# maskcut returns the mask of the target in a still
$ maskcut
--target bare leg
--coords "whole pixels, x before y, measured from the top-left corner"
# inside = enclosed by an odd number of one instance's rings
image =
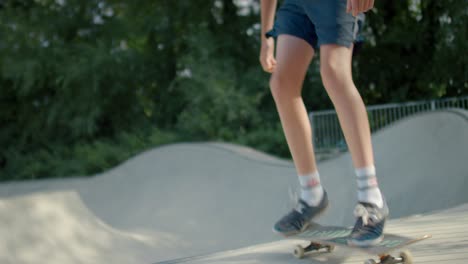
[[[310,122],[307,113],[301,94],[303,82],[306,74],[306,71],[314,55],[314,50],[305,40],[291,36],[285,35],[280,35],[278,39],[276,62],[276,66],[270,81],[271,90],[274,98],[284,131],[297,171],[301,188],[300,198],[295,208],[279,220],[274,226],[274,231],[285,235],[290,235],[299,233],[305,230],[310,224],[310,220],[324,212],[328,206],[328,199],[324,190],[321,184],[317,169],[312,142],[312,134]]]
[[[306,72],[314,54],[313,48],[305,41],[297,37],[286,35],[279,35],[276,54],[277,65],[271,77],[270,82],[271,91],[275,101],[282,125],[293,160],[298,174],[303,175],[314,172],[318,169],[317,168],[312,143],[312,134],[307,112],[301,95],[302,87]]]
[[[340,123],[342,129],[352,157],[355,168],[360,168],[374,165],[374,159],[371,140],[371,136],[368,118],[364,103],[352,79],[351,64],[352,49],[336,45],[322,45],[321,49],[321,74],[323,83],[336,109]]]
[[[323,45],[321,48],[321,74],[324,85],[334,105],[356,169],[358,202],[353,214],[357,217],[355,225],[348,241],[348,244],[356,246],[370,246],[379,243],[383,238],[383,231],[389,211],[378,186],[374,165],[374,161],[370,130],[367,113],[362,99],[352,79],[351,64],[352,49],[336,45]]]

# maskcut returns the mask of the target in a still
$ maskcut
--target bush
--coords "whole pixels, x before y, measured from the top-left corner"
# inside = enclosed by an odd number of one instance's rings
[[[180,140],[179,136],[173,133],[164,132],[157,129],[152,129],[146,132],[142,131],[130,133],[126,132],[119,133],[115,138],[109,139],[99,139],[87,142],[85,141],[78,142],[73,145],[68,146],[61,144],[53,144],[41,149],[31,152],[23,152],[13,148],[8,149],[4,151],[3,156],[6,161],[2,170],[0,170],[0,180],[3,181],[46,178],[80,176],[87,176],[102,172],[119,164],[137,154],[148,149],[165,144],[176,142]]]

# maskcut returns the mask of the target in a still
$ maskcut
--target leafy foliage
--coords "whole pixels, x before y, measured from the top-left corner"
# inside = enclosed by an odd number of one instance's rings
[[[260,43],[258,0],[247,1],[225,0],[198,1],[46,0],[0,0],[0,179],[5,180],[93,174],[113,166],[146,148],[169,142],[184,140],[219,140],[248,145],[281,156],[289,155],[268,86],[268,74],[261,71],[258,61]],[[404,1],[379,1],[367,19],[366,33],[367,41],[354,63],[355,79],[367,104],[468,94],[466,51],[468,9],[463,1],[408,0]],[[333,107],[322,86],[318,72],[318,60],[314,60],[305,82],[304,99],[310,111]]]
[[[377,6],[368,17],[367,32],[369,40],[366,44],[361,55],[357,57],[355,62],[356,78],[366,100],[370,103],[399,102],[409,100],[433,99],[438,98],[464,95],[468,94],[468,73],[466,56],[462,56],[467,47],[466,40],[468,31],[467,24],[468,10],[463,1],[450,0],[446,1],[413,1],[377,1]]]

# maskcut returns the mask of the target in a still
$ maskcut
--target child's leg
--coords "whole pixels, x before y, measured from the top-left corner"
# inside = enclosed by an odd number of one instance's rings
[[[313,48],[305,40],[286,34],[278,36],[278,41],[276,58],[277,64],[270,81],[270,85],[283,128],[298,174],[301,187],[300,198],[310,206],[317,206],[322,200],[324,191],[320,182],[320,178],[317,168],[312,143],[312,133],[310,123],[304,103],[301,94],[302,86],[307,69],[314,54]]]
[[[321,70],[322,80],[327,91],[336,109],[341,126],[352,157],[358,178],[358,194],[360,202],[367,202],[375,204],[381,208],[383,205],[383,199],[377,184],[377,180],[375,174],[374,161],[369,122],[365,106],[359,93],[353,82],[351,68],[352,48],[336,45],[321,45]]]
[[[370,130],[367,113],[362,99],[352,79],[351,64],[352,49],[343,46],[333,45],[321,45],[321,54],[320,69],[323,83],[336,109],[341,126],[352,157],[354,166],[357,168],[365,167],[374,165],[374,161],[371,140]]]
[[[304,10],[314,25],[317,34],[320,47],[321,72],[322,80],[338,114],[339,121],[351,154],[356,171],[358,191],[358,202],[354,214],[358,218],[348,241],[351,245],[366,246],[373,245],[380,242],[383,238],[383,230],[389,211],[383,198],[377,183],[368,117],[363,101],[352,80],[351,62],[352,52],[352,45],[359,30],[359,19],[346,12],[346,0],[320,0],[316,1],[304,1]]]
[[[332,45],[321,45],[321,74],[324,85],[334,105],[356,169],[359,202],[354,212],[357,219],[348,243],[355,246],[370,246],[379,243],[383,238],[383,231],[389,211],[378,186],[374,163],[373,151],[371,141],[371,136],[367,113],[362,99],[352,79],[351,66],[352,48],[348,48],[344,46]]]
[[[289,35],[278,35],[276,55],[277,64],[270,80],[270,86],[276,105],[289,148],[291,152],[298,174],[303,175],[315,172],[317,169],[312,143],[311,127],[307,112],[302,99],[301,94],[302,87],[306,72],[314,54],[313,48],[305,40]]]
[[[302,87],[306,72],[314,53],[314,51],[310,44],[302,39],[286,34],[278,36],[277,54],[276,55],[277,64],[270,81],[271,90],[274,98],[283,128],[298,174],[301,187],[300,198],[304,202],[309,206],[318,206],[322,201],[324,191],[320,182],[320,178],[317,168],[312,143],[312,133],[309,119],[301,94]]]
[[[299,180],[301,187],[301,197],[297,203],[297,207],[280,219],[274,226],[275,231],[284,235],[291,235],[304,231],[310,224],[311,219],[324,212],[328,205],[328,199],[326,193],[321,186],[314,155],[312,143],[311,127],[307,112],[301,96],[302,85],[309,65],[314,54],[314,50],[310,44],[304,40],[290,35],[281,34],[278,39],[276,58],[276,66],[270,81],[271,90],[274,98],[288,144],[293,157],[296,168],[299,175]]]

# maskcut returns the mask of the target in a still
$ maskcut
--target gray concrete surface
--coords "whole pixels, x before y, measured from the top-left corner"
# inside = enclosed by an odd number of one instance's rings
[[[468,203],[452,209],[392,220],[387,225],[387,232],[401,234],[414,237],[420,237],[429,234],[433,237],[423,241],[409,246],[408,248],[413,256],[414,263],[453,264],[465,264],[468,259]],[[361,264],[368,259],[377,257],[364,254],[356,250],[339,247],[331,254],[325,253],[313,253],[300,260],[292,256],[293,249],[296,244],[307,245],[307,241],[295,240],[282,240],[276,242],[268,243],[239,249],[201,256],[190,257],[181,259],[160,262],[156,264],[174,264],[178,263],[205,264],[282,264],[286,263],[291,264],[319,264],[323,263],[332,264]],[[398,256],[400,251],[396,250],[393,255]]]
[[[7,183],[0,185],[0,250],[0,263],[37,263],[46,258],[48,263],[149,263],[266,243],[280,239],[271,232],[272,223],[290,208],[288,190],[296,188],[297,181],[292,163],[243,147],[218,143],[191,143],[165,146],[142,153],[110,171],[88,178]],[[392,218],[397,218],[449,208],[468,202],[468,112],[454,110],[426,113],[403,120],[373,136],[379,181],[390,206]],[[352,211],[356,202],[355,180],[350,155],[344,154],[334,159],[319,163],[323,183],[329,193],[332,205],[327,213],[319,222],[337,225],[349,225],[353,223]]]

